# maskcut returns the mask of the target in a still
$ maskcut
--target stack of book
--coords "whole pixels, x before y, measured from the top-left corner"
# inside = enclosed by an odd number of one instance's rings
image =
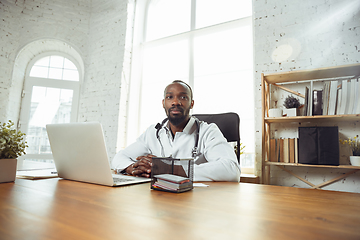
[[[270,157],[269,161],[274,162],[294,163],[298,163],[298,138],[283,138],[279,139],[270,139]]]
[[[177,175],[169,174],[161,174],[153,176],[155,177],[155,181],[152,186],[153,189],[159,190],[163,190],[173,192],[182,192],[187,191],[193,189],[193,183],[189,178],[183,177]]]
[[[337,80],[329,81],[325,82],[322,89],[313,89],[313,83],[311,82],[310,88],[306,87],[305,90],[305,109],[304,114],[305,116],[320,115],[333,115],[356,114],[360,114],[360,79],[347,79],[345,80]]]

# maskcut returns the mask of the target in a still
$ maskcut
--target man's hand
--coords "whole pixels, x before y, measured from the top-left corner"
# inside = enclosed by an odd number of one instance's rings
[[[149,178],[150,177],[152,162],[152,157],[156,157],[156,156],[150,154],[143,156],[140,156],[135,159],[138,161],[128,167],[126,170],[127,174],[135,176],[145,177]]]

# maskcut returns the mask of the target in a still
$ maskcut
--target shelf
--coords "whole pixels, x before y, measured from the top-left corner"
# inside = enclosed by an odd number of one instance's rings
[[[360,171],[360,166],[344,165],[335,166],[331,165],[314,165],[306,164],[292,163],[274,162],[270,162],[266,161],[264,162],[268,165],[281,166],[287,166],[304,167],[309,167],[326,168],[343,169],[359,169]]]
[[[320,189],[328,185],[332,184],[341,180],[359,171],[360,171],[360,167],[358,166],[346,165],[333,166],[329,165],[313,165],[305,164],[285,163],[271,162],[265,161],[265,164],[269,166],[267,167],[274,166],[275,166],[287,172],[302,181],[310,186],[310,188],[315,189]],[[296,174],[290,170],[286,168],[285,167],[285,166],[304,167],[326,168],[336,169],[340,169],[351,170],[344,174],[342,174],[327,181],[319,184],[315,184],[310,182],[304,178]]]
[[[335,122],[344,121],[350,122],[355,121],[360,121],[360,114],[353,114],[351,115],[326,115],[306,116],[286,117],[275,117],[277,118],[271,117],[265,117],[264,121],[266,122],[264,123],[280,123],[299,122],[315,122],[316,120],[321,121],[325,121],[323,120]]]
[[[306,70],[302,70],[287,72],[281,72],[269,74],[264,74],[264,79],[267,83],[271,84],[275,83],[296,82],[301,81],[321,79],[337,78],[344,77],[352,77],[360,75],[360,64],[351,64],[353,65],[338,66],[323,68],[314,69]]]
[[[315,126],[324,124],[339,125],[343,122],[350,123],[360,122],[360,114],[328,115],[305,116],[287,117],[278,117],[274,118],[268,117],[268,112],[271,104],[271,87],[273,86],[300,97],[305,97],[304,95],[285,86],[287,84],[296,84],[308,82],[312,85],[314,81],[332,81],[334,80],[356,78],[360,77],[360,63],[347,65],[313,69],[283,72],[267,73],[261,73],[262,105],[262,154],[263,158],[262,163],[262,174],[261,183],[270,184],[270,170],[271,166],[275,166],[291,174],[307,184],[312,188],[321,188],[325,186],[336,182],[360,171],[360,167],[356,166],[346,165],[335,166],[329,165],[315,165],[294,163],[270,162],[270,142],[271,134],[270,132],[272,123],[285,123],[289,124],[293,123],[299,125],[305,123]],[[322,168],[344,170],[348,170],[345,174],[341,174],[337,177],[323,183],[316,185],[308,181],[302,177],[296,174],[296,167]],[[281,125],[277,127],[285,128]]]

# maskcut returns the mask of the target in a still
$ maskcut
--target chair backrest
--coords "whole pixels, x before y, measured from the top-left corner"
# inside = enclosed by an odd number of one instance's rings
[[[237,144],[237,158],[240,164],[240,132],[239,128],[240,124],[240,119],[237,113],[229,112],[230,113],[212,114],[195,114],[191,115],[197,118],[201,121],[204,121],[208,123],[215,123],[219,128],[228,142],[236,142]]]

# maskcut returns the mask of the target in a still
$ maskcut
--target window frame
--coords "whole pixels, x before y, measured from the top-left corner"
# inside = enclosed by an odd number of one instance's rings
[[[129,143],[133,143],[142,132],[140,128],[141,110],[140,104],[142,101],[142,83],[143,79],[142,75],[143,65],[142,59],[143,59],[145,49],[180,40],[188,40],[189,48],[189,73],[188,78],[189,84],[193,89],[194,83],[194,37],[202,36],[216,32],[223,31],[249,25],[252,27],[252,16],[245,17],[213,25],[200,28],[195,28],[196,8],[196,0],[191,0],[191,25],[189,31],[149,41],[146,41],[147,17],[151,0],[144,0],[136,3],[136,11],[134,25],[133,52],[133,59],[131,67],[131,77],[128,102],[129,100],[127,120],[126,139],[125,147]],[[242,168],[242,173],[254,173],[255,166],[252,168]]]
[[[18,129],[25,133],[27,133],[29,123],[30,119],[30,106],[32,95],[32,90],[34,86],[44,87],[51,88],[68,89],[73,90],[73,94],[71,112],[70,122],[76,122],[78,118],[79,103],[80,97],[80,89],[83,79],[82,69],[80,64],[77,61],[77,60],[70,55],[63,52],[53,51],[48,51],[37,55],[32,59],[28,63],[25,72],[25,78],[22,91],[21,98],[21,105],[20,114],[18,122]],[[35,63],[42,58],[55,55],[60,56],[66,58],[72,62],[77,68],[79,76],[79,81],[62,80],[50,78],[31,77],[30,72]],[[20,159],[53,159],[52,154],[25,154],[18,158]]]

